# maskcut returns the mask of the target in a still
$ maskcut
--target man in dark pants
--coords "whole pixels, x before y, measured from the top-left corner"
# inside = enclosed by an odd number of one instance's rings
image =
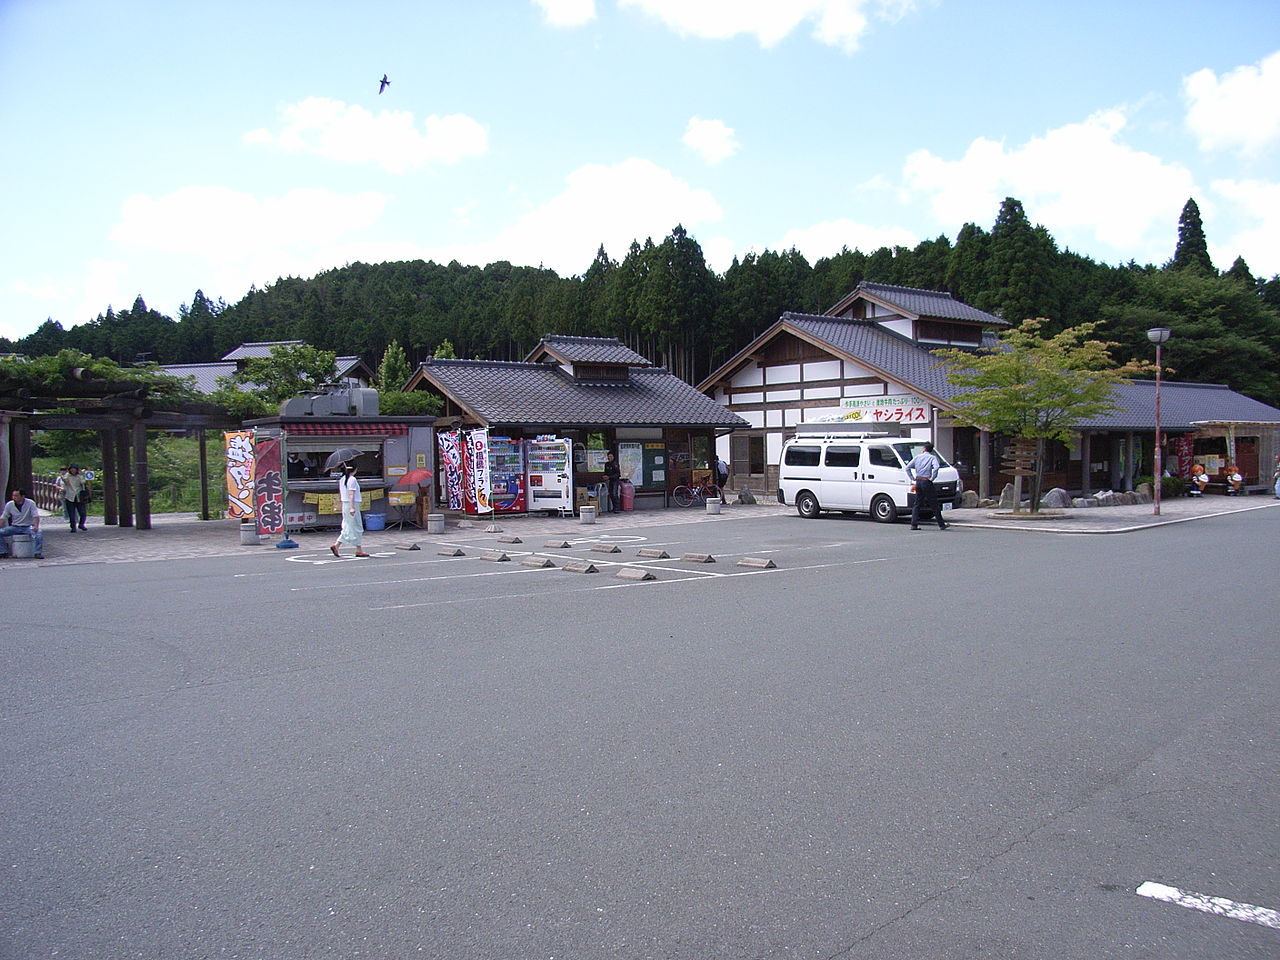
[[[945,530],[947,526],[942,517],[942,510],[936,494],[935,481],[941,466],[939,459],[933,452],[933,444],[927,441],[923,446],[923,450],[906,465],[907,475],[915,481],[916,495],[913,502],[911,518],[911,530],[918,530],[920,509],[932,510],[940,530]]]
[[[607,483],[608,495],[608,501],[607,512],[616,513],[620,511],[620,466],[617,462],[615,456],[612,452],[607,452],[603,472]]]

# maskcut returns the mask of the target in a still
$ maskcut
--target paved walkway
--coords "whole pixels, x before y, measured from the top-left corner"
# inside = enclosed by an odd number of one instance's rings
[[[0,573],[20,568],[83,563],[164,560],[237,555],[272,549],[275,541],[249,546],[239,543],[239,520],[199,521],[194,514],[154,514],[151,531],[103,526],[99,518],[90,518],[88,531],[71,534],[59,516],[46,516],[41,524],[45,534],[44,561],[18,561],[0,556]],[[1268,496],[1232,498],[1211,496],[1199,499],[1181,498],[1162,502],[1162,516],[1154,516],[1150,504],[1127,506],[1070,509],[1055,517],[1036,520],[1002,518],[989,509],[948,510],[948,519],[956,529],[1015,529],[1026,532],[1066,534],[1098,534],[1125,533],[1226,514],[1280,507],[1280,501]],[[604,535],[643,526],[695,522],[714,522],[779,515],[795,516],[794,508],[769,501],[754,505],[725,504],[720,515],[708,515],[702,507],[641,511],[601,516],[595,525],[584,525],[576,518],[529,516],[500,517],[497,522],[504,534],[513,534],[533,544],[554,536]],[[404,548],[419,542],[424,550],[439,541],[484,535],[489,521],[470,519],[470,527],[459,528],[457,518],[449,517],[444,534],[432,534],[410,527],[368,533],[367,546],[374,549]],[[334,530],[293,534],[301,550],[324,550],[333,539]]]

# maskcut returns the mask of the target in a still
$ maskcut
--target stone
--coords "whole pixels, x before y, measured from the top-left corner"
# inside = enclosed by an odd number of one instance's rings
[[[1041,508],[1061,509],[1072,506],[1072,499],[1068,493],[1062,488],[1053,488],[1041,498]]]
[[[1007,483],[1003,489],[999,498],[999,507],[1002,509],[1014,509],[1014,488],[1012,483]]]
[[[983,502],[975,491],[966,490],[962,493],[961,500],[961,508],[977,508],[981,506]]]
[[[1143,482],[1139,484],[1134,492],[1140,497],[1144,495],[1149,498],[1153,496],[1153,487],[1151,483],[1147,482]],[[1150,502],[1150,500],[1141,500],[1138,502]]]
[[[738,504],[754,505],[758,501],[749,488],[743,488],[738,494]]]

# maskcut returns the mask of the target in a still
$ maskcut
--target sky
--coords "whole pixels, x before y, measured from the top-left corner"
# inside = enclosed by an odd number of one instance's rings
[[[796,248],[809,259],[956,234],[967,221],[990,230],[1003,197],[1012,196],[1064,247],[1106,263],[1163,263],[1172,257],[1182,205],[1195,197],[1217,267],[1243,256],[1256,276],[1280,274],[1280,3],[1270,0],[656,0],[419,0],[177,3],[140,0],[0,0],[0,336],[21,337],[51,318],[67,328],[143,300],[174,318],[196,290],[234,304],[251,288],[352,263],[410,259],[543,265],[567,276],[585,272],[600,246],[620,261],[632,240],[661,239],[682,223],[718,273],[747,252]]]

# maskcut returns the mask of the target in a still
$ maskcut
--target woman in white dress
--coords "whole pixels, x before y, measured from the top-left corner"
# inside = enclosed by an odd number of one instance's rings
[[[362,499],[360,485],[355,475],[355,466],[344,463],[343,475],[338,482],[342,524],[338,538],[330,548],[335,557],[341,556],[339,548],[341,544],[350,544],[356,547],[355,557],[369,557],[361,547],[364,529],[360,509]]]

